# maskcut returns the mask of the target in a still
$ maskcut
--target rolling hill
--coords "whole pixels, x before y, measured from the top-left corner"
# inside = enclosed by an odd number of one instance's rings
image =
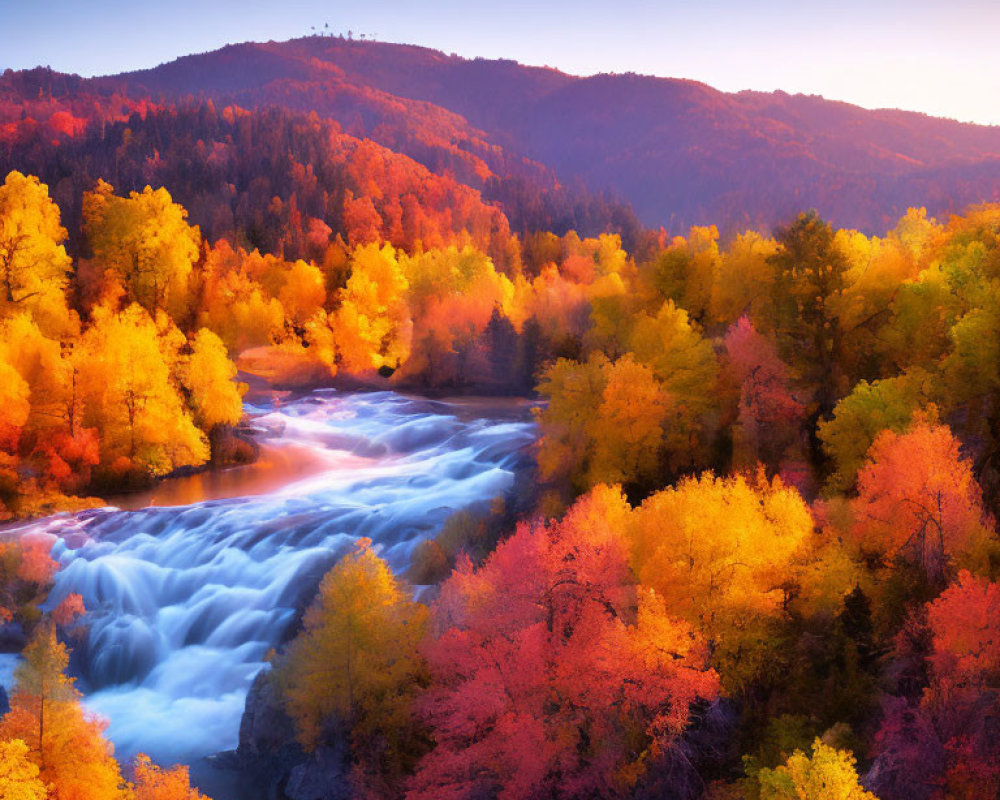
[[[73,78],[69,85],[130,111],[142,104],[158,109],[196,100],[260,110],[273,107],[334,120],[345,135],[368,139],[416,161],[434,173],[469,186],[505,208],[515,230],[580,223],[568,209],[603,191],[631,204],[645,225],[679,233],[692,224],[717,224],[724,233],[751,227],[768,229],[803,209],[814,208],[835,225],[882,233],[910,206],[924,206],[941,216],[975,203],[1000,200],[1000,127],[977,126],[896,110],[871,111],[814,96],[753,92],[725,93],[694,81],[621,74],[581,77],[504,60],[465,59],[416,46],[315,37],[287,41],[231,45],[213,52],[183,57],[153,69],[87,80]],[[534,206],[571,186],[560,211]],[[15,91],[7,88],[7,102],[16,108]],[[9,87],[19,73],[3,76]]]

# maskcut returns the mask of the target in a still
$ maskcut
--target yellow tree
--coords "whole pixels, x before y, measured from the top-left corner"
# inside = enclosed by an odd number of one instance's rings
[[[16,370],[30,390],[31,412],[25,426],[36,432],[68,424],[71,416],[72,366],[64,356],[65,347],[55,339],[47,337],[28,314],[20,313],[0,323],[0,352],[5,360]]]
[[[205,435],[197,428],[174,383],[168,361],[173,344],[162,347],[157,325],[141,307],[134,304],[118,314],[102,306],[95,309],[92,324],[82,338],[79,381],[85,404],[85,423],[100,431],[102,462],[118,472],[137,470],[160,476],[178,467],[205,463],[209,454]]]
[[[669,406],[668,398],[649,368],[634,361],[631,356],[626,356],[613,363],[606,362],[604,366],[604,386],[596,412],[588,421],[587,429],[592,443],[592,453],[586,475],[589,486],[604,483],[648,483],[655,479],[659,467],[664,435],[664,425]]]
[[[188,225],[186,209],[174,202],[166,189],[146,187],[141,193],[133,192],[126,198],[115,196],[113,186],[99,180],[94,192],[85,193],[83,202],[84,228],[96,259],[105,269],[113,272],[126,290],[128,300],[138,303],[151,312],[161,309],[169,311],[177,320],[186,313],[188,281],[194,263],[198,257],[201,238],[199,228]]]
[[[0,348],[0,451],[5,451],[10,454],[16,454],[21,431],[29,418],[30,410],[30,387],[9,360],[3,348]]]
[[[289,321],[298,326],[302,326],[321,311],[327,299],[324,276],[320,268],[299,259],[291,265],[285,275],[284,283],[278,293],[278,299],[282,306]]]
[[[126,800],[127,792],[117,763],[112,754],[112,746],[103,737],[104,723],[84,713],[79,701],[79,694],[65,674],[69,652],[57,641],[53,624],[41,625],[24,651],[24,660],[15,673],[16,682],[11,698],[11,709],[0,721],[0,740],[22,740],[28,747],[27,757],[39,770],[39,779],[50,787],[53,800]]]
[[[910,252],[915,260],[920,262],[924,257],[943,236],[944,230],[934,218],[928,218],[926,207],[916,208],[910,207],[888,236],[897,241]]]
[[[231,352],[238,353],[248,348],[272,344],[284,331],[285,312],[280,303],[259,281],[249,268],[261,262],[259,254],[247,254],[241,250],[236,251],[223,239],[213,247],[207,247],[204,260],[197,273],[198,281],[197,324],[210,329],[222,339]]]
[[[407,587],[396,579],[389,567],[370,549],[371,540],[364,539],[323,578],[318,597],[305,614],[303,630],[291,644],[276,672],[301,743],[310,750],[320,743],[324,726],[332,721],[350,724],[355,757],[368,772],[392,771],[405,763],[414,746],[411,701],[418,686],[423,682],[424,666],[417,649],[425,630],[427,612],[423,605],[411,601]]]
[[[246,389],[246,385],[236,383],[237,368],[229,358],[224,344],[220,338],[206,328],[202,328],[196,334],[191,345],[191,352],[183,368],[183,381],[190,394],[190,399],[196,421],[203,430],[210,430],[218,425],[235,425],[242,418],[242,396]]]
[[[39,767],[29,759],[29,748],[25,742],[19,739],[0,741],[0,800],[44,800],[48,795],[47,787],[39,778]]]
[[[856,770],[856,761],[852,753],[833,748],[816,739],[812,747],[812,755],[808,756],[800,750],[796,750],[784,764],[774,769],[762,769],[755,775],[760,785],[760,800],[879,800],[876,796],[862,787]]]
[[[711,345],[690,322],[687,313],[667,300],[654,318],[644,313],[635,321],[628,346],[637,361],[651,368],[669,399],[670,408],[667,415],[665,447],[675,468],[697,464],[703,457],[711,430],[709,417],[717,402],[716,386],[718,379],[719,365]]]
[[[587,466],[591,457],[593,445],[590,429],[602,399],[607,380],[605,369],[609,362],[602,354],[594,354],[584,363],[561,358],[548,367],[542,375],[536,391],[547,403],[535,411],[540,430],[537,459],[542,479],[547,481],[571,483],[578,491],[587,489]]]
[[[485,254],[473,247],[451,247],[432,250],[409,257],[401,255],[400,260],[408,285],[406,300],[411,315],[414,334],[411,351],[403,371],[408,376],[420,375],[428,382],[440,384],[460,378],[461,360],[459,353],[471,346],[487,327],[496,308],[504,312],[511,309],[514,287],[506,276],[497,272],[492,260]]]
[[[0,316],[21,310],[29,312],[49,334],[65,333],[69,320],[64,293],[71,262],[63,245],[67,234],[60,222],[60,210],[49,197],[47,186],[34,177],[13,170],[0,188]]]
[[[409,285],[390,244],[380,248],[373,243],[355,248],[351,261],[351,275],[340,295],[341,304],[333,316],[331,325],[343,367],[347,372],[360,373],[384,367],[395,369],[409,356],[412,324],[404,295]]]
[[[848,267],[844,275],[844,291],[830,300],[843,331],[842,366],[846,369],[851,384],[859,377],[884,371],[886,367],[879,363],[878,355],[883,346],[879,329],[889,318],[892,303],[902,285],[917,278],[920,270],[917,261],[905,246],[893,238],[869,238],[857,231],[839,230],[834,237],[835,248],[843,254]]]
[[[73,681],[64,675],[68,662],[68,653],[65,647],[57,641],[54,626],[50,624],[43,624],[23,652],[24,661],[15,672],[16,685],[13,709],[17,707],[19,696],[30,702],[34,712],[34,725],[29,736],[25,737],[37,754],[40,763],[44,766],[46,762],[46,746],[53,737],[52,730],[46,731],[46,722],[51,726],[61,704],[74,702],[78,696],[73,686]]]
[[[754,677],[767,660],[767,624],[783,615],[798,553],[814,529],[808,507],[794,488],[786,487],[777,479],[770,483],[761,475],[752,481],[740,476],[722,479],[707,473],[698,478],[689,478],[646,499],[633,515],[629,527],[632,546],[632,563],[640,582],[662,596],[673,613],[689,621],[703,634],[713,652],[713,663],[730,689],[738,690]]]
[[[712,318],[717,322],[733,323],[743,315],[748,316],[759,330],[766,330],[772,318],[771,292],[775,277],[775,269],[769,258],[776,253],[777,245],[773,239],[765,238],[755,232],[749,231],[738,236],[721,256],[712,288]]]
[[[271,344],[283,333],[285,313],[281,304],[276,298],[268,298],[262,288],[244,273],[233,270],[222,276],[205,299],[199,317],[199,324],[210,329],[222,338],[229,349],[237,353],[249,348]]]
[[[710,306],[713,284],[720,265],[720,255],[717,243],[718,231],[715,226],[695,226],[690,229],[688,238],[675,237],[655,261],[644,265],[640,272],[643,291],[656,305],[668,299],[688,309],[696,319],[703,319]]]
[[[22,430],[28,419],[30,411],[30,388],[17,371],[6,359],[4,354],[0,350],[0,519],[6,518],[7,512],[14,510],[19,500],[18,452]],[[0,609],[0,620],[4,615]]]

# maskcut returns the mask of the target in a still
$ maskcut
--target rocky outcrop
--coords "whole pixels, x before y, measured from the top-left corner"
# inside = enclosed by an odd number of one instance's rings
[[[216,467],[252,463],[259,457],[260,448],[253,436],[253,432],[249,427],[242,425],[238,426],[218,425],[209,434],[211,450],[211,465]]]
[[[237,770],[254,783],[260,797],[270,800],[347,800],[352,796],[349,778],[350,761],[347,731],[341,725],[331,725],[324,732],[321,743],[313,753],[306,753],[296,740],[293,722],[284,711],[278,689],[271,678],[270,669],[264,669],[257,675],[248,694],[239,734],[239,745],[233,757],[220,759],[216,762],[220,768]]]
[[[318,747],[305,762],[296,766],[290,771],[285,788],[285,796],[291,800],[349,800],[352,795],[348,772],[349,768],[349,756],[346,736],[334,737],[332,743]]]
[[[280,762],[304,760],[304,755],[296,741],[293,723],[285,712],[276,686],[271,678],[270,668],[266,668],[256,675],[248,694],[240,727],[237,754],[241,763],[247,765],[259,765],[269,760]]]

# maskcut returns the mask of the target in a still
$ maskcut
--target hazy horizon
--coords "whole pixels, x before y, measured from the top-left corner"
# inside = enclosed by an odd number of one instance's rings
[[[67,0],[45,0],[31,4],[0,0],[0,68],[24,69],[39,66],[90,76],[146,69],[186,55],[211,51],[231,43],[287,40],[320,33],[364,35],[385,42],[418,45],[469,58],[504,58],[535,66],[550,66],[575,75],[628,72],[703,82],[721,91],[776,91],[817,95],[867,108],[899,109],[983,124],[1000,125],[1000,108],[989,100],[1000,92],[1000,52],[990,44],[1000,26],[1000,9],[981,0],[961,0],[945,10],[939,3],[892,0],[867,9],[859,0],[844,1],[834,14],[820,5],[803,8],[785,0],[749,4],[720,0],[693,9],[677,2],[654,4],[633,0],[618,5],[613,12],[599,2],[553,2],[540,8],[520,0],[503,5],[436,0],[416,8],[387,0],[375,0],[363,8],[308,0],[289,2],[277,12],[272,4],[222,0],[212,3],[177,0],[168,7],[158,3],[134,4],[111,0],[80,4]]]

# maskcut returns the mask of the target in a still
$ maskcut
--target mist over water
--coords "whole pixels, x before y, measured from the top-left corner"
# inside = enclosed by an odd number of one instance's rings
[[[161,763],[193,763],[205,755],[235,747],[246,693],[267,652],[292,633],[298,610],[310,601],[322,576],[359,537],[367,536],[395,570],[406,569],[414,545],[435,533],[453,511],[487,502],[508,489],[536,433],[524,406],[507,410],[419,400],[390,393],[343,394],[322,390],[278,408],[247,406],[263,450],[258,466],[239,468],[208,489],[209,499],[183,505],[127,511],[109,508],[47,518],[22,527],[23,534],[56,537],[52,553],[62,564],[50,602],[55,604],[72,591],[82,594],[88,612],[86,637],[75,644],[74,663],[88,707],[111,720],[108,733],[122,759],[144,751]],[[163,494],[145,498],[152,503],[206,489],[195,477],[193,486],[164,484]]]

